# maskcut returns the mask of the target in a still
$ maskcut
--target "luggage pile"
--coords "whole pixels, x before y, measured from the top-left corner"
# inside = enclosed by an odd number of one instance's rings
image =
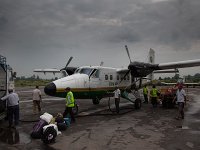
[[[63,131],[67,129],[70,125],[70,118],[63,118],[62,114],[58,113],[55,118],[50,114],[45,112],[44,114],[40,116],[40,120],[33,126],[33,129],[31,133],[31,137],[35,139],[40,139],[46,144],[52,143],[55,142],[56,136],[62,133],[60,132]]]

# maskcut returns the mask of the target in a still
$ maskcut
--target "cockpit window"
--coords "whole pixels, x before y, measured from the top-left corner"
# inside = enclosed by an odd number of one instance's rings
[[[99,78],[100,71],[96,69],[95,68],[92,72],[91,77],[94,78]]]
[[[91,68],[84,68],[80,69],[81,70],[77,73],[83,74],[87,74],[89,76],[91,72],[93,69]]]
[[[76,69],[74,73],[79,73],[80,69]]]

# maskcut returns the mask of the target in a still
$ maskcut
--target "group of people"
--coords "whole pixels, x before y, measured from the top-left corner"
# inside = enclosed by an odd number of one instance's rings
[[[9,89],[9,94],[1,98],[1,100],[7,100],[7,113],[9,124],[9,128],[17,126],[19,123],[19,97],[17,93],[16,93],[11,89]],[[184,90],[182,85],[179,85],[177,90],[176,95],[173,100],[173,103],[176,99],[177,100],[178,108],[178,114],[176,118],[177,119],[184,119],[184,107],[186,103],[186,95],[185,90]],[[75,118],[73,112],[73,107],[75,107],[75,102],[73,94],[69,86],[65,89],[66,93],[66,101],[65,110],[63,114],[63,117],[67,117],[65,116],[70,115],[72,123],[73,122],[75,122]],[[34,112],[35,114],[37,109],[39,114],[41,111],[41,104],[42,100],[41,91],[39,90],[39,86],[35,86],[37,87],[34,89],[32,94],[33,98],[33,114]],[[155,85],[154,84],[150,92],[150,94],[151,102],[153,106],[153,108],[156,108],[158,103],[157,100],[159,92]],[[115,102],[116,108],[116,112],[119,113],[119,106],[121,94],[120,89],[117,87],[116,86],[114,93]],[[148,89],[145,85],[143,89],[144,103],[148,103],[149,102],[148,97]],[[14,119],[14,123],[13,125],[13,121]]]
[[[178,84],[178,88],[175,96],[173,99],[173,103],[177,102],[178,106],[178,114],[176,118],[176,119],[180,120],[178,119],[184,119],[184,107],[186,104],[187,99],[186,98],[186,93],[184,89],[183,90],[183,86],[181,83],[179,86]],[[159,90],[155,87],[157,86],[153,85],[151,90],[150,93],[151,102],[153,106],[153,108],[156,108],[158,103],[157,98],[158,100]],[[144,100],[145,98],[144,103],[148,103],[148,90],[146,86],[144,86],[143,90]]]
[[[155,87],[157,86],[153,85],[151,91],[150,92],[150,96],[151,102],[153,106],[153,108],[156,108],[158,104],[157,98],[158,100],[159,90]],[[146,88],[146,84],[143,88],[144,103],[148,103],[149,102],[148,98],[148,94],[149,92],[147,86]]]
[[[178,87],[178,89],[175,96],[173,100],[173,103],[177,102],[178,106],[178,114],[176,118],[176,119],[180,120],[178,119],[184,119],[184,107],[186,103],[186,94],[185,90],[184,90],[182,85],[180,84]],[[150,91],[150,95],[151,103],[154,109],[155,108],[156,108],[158,104],[158,97],[160,93],[158,89],[157,89],[155,85],[153,85],[151,90]],[[119,113],[119,105],[121,93],[119,88],[117,87],[116,87],[114,92],[115,104],[116,108],[116,112]],[[149,91],[147,87],[146,88],[146,84],[143,88],[144,103],[147,103],[147,105],[149,101],[148,99]],[[136,95],[136,99],[137,97],[138,93],[137,88],[135,92],[135,93],[132,94]],[[137,94],[135,94],[136,92]]]
[[[10,89],[8,90],[9,94],[1,98],[2,101],[6,100],[7,102],[7,114],[9,125],[8,127],[11,128],[16,128],[16,127],[19,123],[19,98],[18,94],[13,91],[13,89]],[[65,110],[63,114],[63,116],[67,116],[69,114],[72,122],[75,122],[75,118],[72,109],[75,105],[75,101],[72,93],[69,87],[68,86],[65,90],[67,94],[66,95],[66,101]],[[39,113],[40,115],[41,111],[41,109],[42,95],[38,85],[32,92],[33,102],[33,114]]]

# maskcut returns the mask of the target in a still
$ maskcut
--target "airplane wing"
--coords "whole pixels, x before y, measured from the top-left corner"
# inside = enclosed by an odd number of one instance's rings
[[[34,69],[34,72],[41,72],[45,74],[46,73],[55,73],[53,74],[57,73],[60,73],[60,70],[56,69]]]
[[[200,66],[200,59],[195,59],[197,60],[192,60],[182,61],[176,62],[162,63],[158,65],[158,69],[155,70],[158,70],[173,69],[180,68],[184,68],[191,67]]]
[[[131,62],[128,67],[128,68],[131,72],[131,74],[135,77],[145,77],[150,74],[154,71],[164,70],[171,69],[183,68],[192,67],[200,66],[200,59],[195,59],[197,60],[191,60],[183,61],[173,62],[157,64],[153,64],[140,62]]]
[[[173,69],[175,70],[161,70],[153,71],[153,73],[179,73],[179,70],[177,69]]]

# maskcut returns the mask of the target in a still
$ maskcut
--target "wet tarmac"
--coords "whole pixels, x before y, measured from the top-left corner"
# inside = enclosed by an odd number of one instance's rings
[[[109,111],[107,104],[107,99],[102,100],[99,106],[93,105],[91,100],[78,100],[80,114],[76,119],[76,123],[72,124],[66,131],[62,131],[62,135],[58,135],[55,143],[46,145],[39,139],[33,139],[30,137],[30,133],[34,124],[39,118],[40,114],[33,115],[32,110],[31,92],[33,88],[22,88],[17,90],[20,97],[20,124],[16,129],[10,128],[12,129],[7,128],[8,122],[4,120],[0,122],[0,149],[5,150],[13,150],[17,149],[24,150],[36,150],[40,149],[49,150],[64,150],[68,149],[75,150],[106,150],[118,150],[125,149],[130,150],[134,149],[141,150],[189,150],[193,149],[195,150],[200,149],[200,144],[199,140],[200,136],[200,99],[199,97],[200,89],[188,89],[187,92],[189,101],[186,107],[185,120],[176,120],[174,119],[177,113],[177,108],[169,109],[165,109],[160,106],[157,109],[153,110],[150,104],[144,104],[140,110],[133,109],[133,105],[122,100],[120,114],[118,115]],[[47,96],[43,92],[43,112],[48,112],[55,116],[59,112],[63,112],[64,108],[64,99],[59,99]]]

